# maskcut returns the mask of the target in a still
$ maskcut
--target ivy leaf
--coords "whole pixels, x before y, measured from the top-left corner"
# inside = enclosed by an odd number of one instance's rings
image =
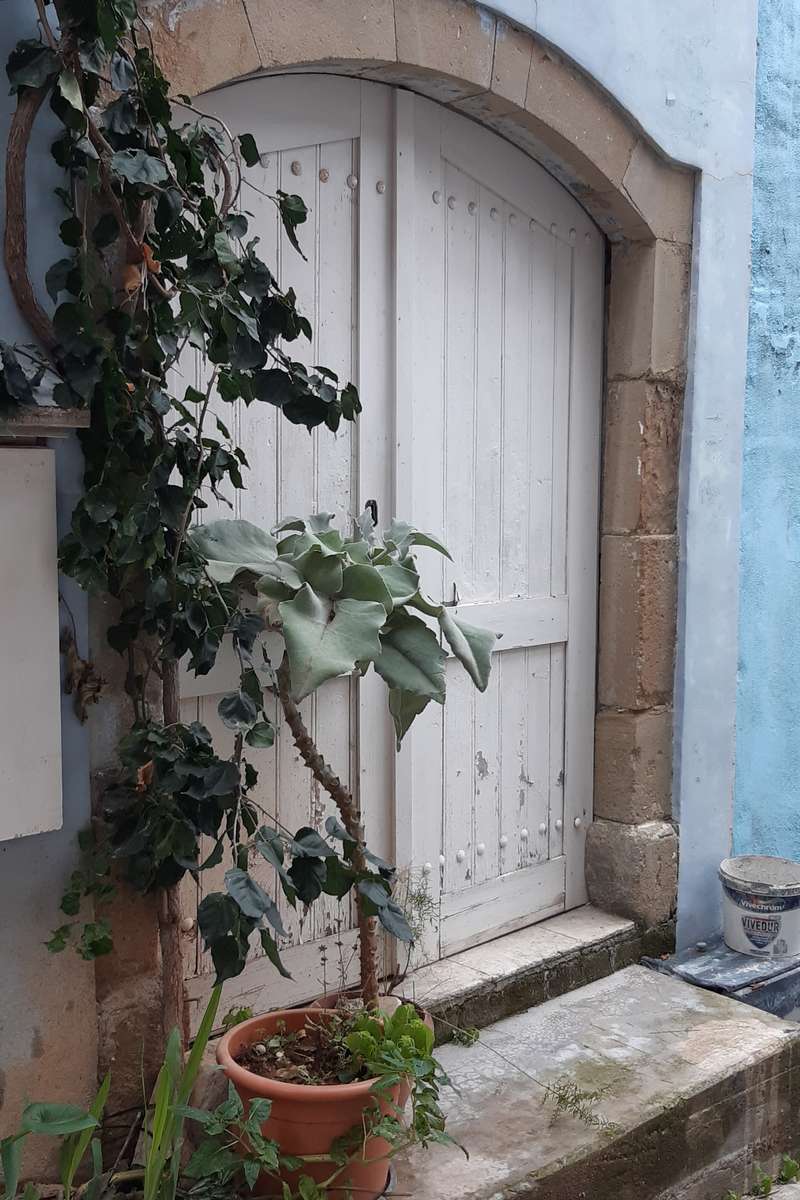
[[[370,661],[382,653],[378,632],[386,620],[386,611],[380,603],[342,599],[336,602],[331,613],[330,603],[315,593],[306,583],[294,599],[282,602],[279,607],[290,670],[293,696],[297,700],[302,700],[327,680],[353,671],[357,662]]]
[[[79,247],[83,236],[83,226],[81,221],[75,216],[71,216],[63,221],[60,226],[59,231],[60,239],[64,245],[73,248]]]
[[[275,730],[273,725],[267,721],[258,722],[249,729],[245,736],[245,742],[250,746],[254,748],[269,748],[274,745],[275,735]]]
[[[2,362],[2,384],[12,400],[22,404],[35,404],[35,399],[32,383],[21,366],[14,350],[8,343],[0,341],[0,362]]]
[[[133,64],[127,56],[119,51],[115,51],[111,59],[110,70],[111,85],[115,92],[127,92],[136,85],[136,74]]]
[[[287,936],[277,906],[274,901],[247,872],[237,868],[232,868],[225,872],[224,880],[226,888],[244,914],[258,922],[265,917],[281,936]]]
[[[260,162],[260,155],[253,134],[247,133],[238,135],[238,139],[240,152],[244,161],[248,167],[254,167]]]
[[[83,113],[84,109],[83,100],[78,82],[74,73],[70,70],[63,70],[59,76],[58,81],[58,89],[61,95],[70,106],[79,113]]]
[[[214,250],[219,263],[230,275],[236,275],[240,273],[241,269],[239,258],[232,246],[227,234],[223,232],[218,232],[214,238]]]
[[[103,122],[106,129],[119,136],[124,136],[130,133],[137,127],[138,121],[137,109],[129,95],[123,94],[115,101],[108,105],[103,114]]]
[[[53,932],[49,940],[45,944],[49,952],[54,953],[59,953],[63,951],[69,942],[70,934],[73,927],[72,923],[58,926]]]
[[[81,42],[79,50],[79,59],[81,67],[86,71],[93,74],[99,74],[103,71],[107,58],[107,54],[102,42],[97,40],[93,42]]]
[[[35,39],[26,39],[19,42],[12,51],[8,60],[6,70],[12,90],[16,91],[23,86],[36,88],[44,86],[58,73],[60,66],[60,59],[54,50]]]
[[[100,217],[95,225],[91,235],[93,243],[98,249],[103,249],[114,243],[120,235],[120,228],[116,217],[111,213],[105,213]]]
[[[392,689],[396,689],[443,704],[445,696],[445,656],[435,635],[422,620],[407,614],[395,614],[387,630],[381,634],[381,652],[374,662],[375,669]]]
[[[110,166],[113,173],[130,183],[151,186],[163,183],[168,179],[168,173],[165,165],[161,159],[148,154],[143,149],[120,151],[114,154],[110,161]]]
[[[428,697],[418,695],[400,688],[390,688],[388,694],[388,701],[389,709],[395,728],[397,749],[400,749],[402,740],[416,717],[422,713],[430,701]]]
[[[283,226],[289,241],[305,261],[307,261],[305,254],[301,250],[295,231],[298,226],[307,220],[307,208],[301,197],[295,194],[289,194],[279,189],[277,193],[279,211]]]
[[[68,279],[75,266],[75,261],[71,258],[64,258],[55,262],[47,271],[45,277],[45,286],[52,300],[56,302],[61,291],[68,290]]]
[[[228,728],[238,732],[248,729],[255,724],[258,714],[258,708],[252,698],[243,691],[229,692],[222,696],[218,704],[218,713],[222,721]]]
[[[262,947],[266,955],[282,976],[287,979],[292,979],[291,975],[282,963],[276,942],[269,931],[265,929],[260,929],[259,934]]]
[[[357,415],[361,413],[362,407],[358,391],[353,383],[348,383],[342,390],[340,397],[340,402],[343,416],[345,420],[353,421]]]
[[[491,655],[498,636],[492,631],[478,628],[458,620],[445,608],[439,616],[440,625],[445,638],[454,654],[464,666],[478,690],[484,692],[488,685],[491,668]]]

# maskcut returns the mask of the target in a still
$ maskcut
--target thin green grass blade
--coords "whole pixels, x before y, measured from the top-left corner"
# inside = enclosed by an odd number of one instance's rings
[[[92,1140],[95,1129],[89,1128],[74,1135],[65,1143],[62,1164],[61,1178],[64,1191],[65,1200],[70,1200],[71,1190],[75,1175]],[[111,1077],[107,1072],[89,1109],[89,1113],[97,1119],[99,1125],[109,1093]]]

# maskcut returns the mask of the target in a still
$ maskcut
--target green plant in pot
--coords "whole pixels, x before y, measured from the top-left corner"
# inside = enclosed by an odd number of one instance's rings
[[[392,894],[393,870],[367,850],[361,814],[353,796],[311,738],[297,706],[332,677],[373,670],[384,680],[398,744],[430,702],[444,704],[447,646],[481,691],[487,687],[495,634],[464,623],[423,593],[413,550],[420,545],[448,555],[437,540],[398,520],[380,534],[366,512],[350,531],[335,528],[329,514],[287,519],[270,534],[244,521],[215,521],[192,532],[189,542],[212,580],[241,588],[241,603],[259,612],[266,632],[260,648],[260,670],[272,679],[286,725],[307,768],[337,806],[338,818],[328,817],[326,831],[341,847],[341,856],[314,843],[315,864],[286,869],[275,847],[280,832],[262,825],[254,838],[255,846],[272,863],[289,902],[312,903],[324,890],[342,898],[353,889],[358,914],[362,1011],[303,1009],[251,1018],[228,1032],[219,1045],[218,1059],[244,1099],[268,1099],[272,1105],[263,1132],[277,1141],[285,1154],[303,1156],[303,1165],[282,1175],[293,1186],[303,1174],[337,1196],[352,1187],[361,1195],[377,1197],[385,1186],[388,1154],[409,1139],[398,1121],[398,1110],[412,1092],[411,1137],[424,1142],[445,1136],[437,1098],[442,1076],[432,1056],[432,1028],[412,1006],[380,1010],[376,921],[394,937],[410,941],[411,930]],[[247,731],[259,716],[244,687],[229,697]],[[356,1131],[356,1146],[339,1162],[350,1131]],[[259,658],[254,645],[246,670]]]

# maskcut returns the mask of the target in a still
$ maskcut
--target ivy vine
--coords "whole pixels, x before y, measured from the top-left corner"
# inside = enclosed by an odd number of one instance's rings
[[[412,547],[439,543],[398,522],[380,539],[367,518],[349,534],[333,530],[325,516],[283,525],[273,538],[242,522],[218,522],[221,530],[193,533],[209,494],[224,502],[226,492],[244,487],[247,458],[211,402],[273,405],[292,424],[335,431],[361,412],[358,391],[324,366],[306,367],[292,347],[313,335],[291,289],[279,286],[248,227],[246,169],[260,161],[255,139],[199,112],[187,96],[172,98],[134,0],[55,0],[35,0],[42,37],[19,42],[6,69],[17,103],[8,143],[5,257],[13,294],[37,341],[28,347],[0,342],[0,409],[13,412],[51,397],[56,406],[89,408],[91,426],[81,433],[85,487],[59,551],[61,569],[88,591],[113,598],[117,615],[106,636],[125,661],[132,724],[119,746],[119,772],[103,797],[100,836],[84,836],[85,865],[71,877],[61,905],[66,918],[48,944],[56,952],[73,941],[84,958],[109,952],[112,932],[104,921],[78,922],[83,897],[106,898],[113,864],[138,891],[162,893],[162,957],[172,980],[167,1027],[180,1018],[181,992],[176,886],[187,871],[196,874],[230,858],[223,891],[205,897],[198,916],[220,982],[242,971],[254,931],[277,970],[285,972],[278,949],[284,930],[278,906],[248,871],[253,854],[271,864],[288,903],[312,903],[322,892],[341,898],[354,888],[359,912],[362,984],[366,999],[377,996],[373,919],[395,936],[410,939],[411,931],[392,895],[393,869],[367,850],[357,804],[311,742],[295,703],[329,677],[374,666],[387,683],[398,739],[430,700],[444,701],[444,651],[423,618],[433,619],[479,688],[486,687],[493,636],[460,623],[420,594]],[[258,775],[248,751],[272,745],[274,697],[306,764],[337,804],[341,821],[330,818],[325,837],[311,828],[284,830],[253,798]],[[52,311],[41,304],[28,274],[24,163],[35,118],[45,99],[63,126],[51,150],[66,179],[57,192],[66,213],[58,231],[65,251],[45,275]],[[219,715],[232,737],[224,752],[202,724],[181,721],[176,672],[181,659],[199,676],[211,671],[225,638],[231,641],[240,663],[240,687],[220,700]],[[302,198],[279,191],[273,196],[286,236],[300,254],[298,234],[307,216]],[[193,350],[208,364],[205,387],[180,386],[176,363]],[[282,632],[287,655],[273,666],[260,639],[265,629]]]

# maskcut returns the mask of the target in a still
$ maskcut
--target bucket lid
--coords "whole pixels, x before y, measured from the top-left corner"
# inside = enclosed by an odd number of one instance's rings
[[[736,890],[761,895],[779,894],[786,896],[800,896],[800,863],[779,857],[767,856],[745,855],[727,859],[722,862],[719,869],[719,876],[723,882]]]

